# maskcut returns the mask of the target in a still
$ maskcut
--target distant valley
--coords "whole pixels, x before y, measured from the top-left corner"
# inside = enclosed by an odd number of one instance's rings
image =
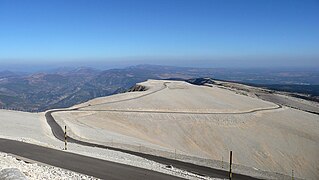
[[[307,71],[307,73],[301,71],[281,70],[261,70],[224,69],[212,68],[192,68],[150,65],[140,65],[119,69],[111,69],[103,71],[86,67],[78,68],[61,68],[46,72],[36,73],[21,73],[6,71],[0,72],[0,108],[33,112],[44,111],[49,109],[69,107],[89,100],[95,98],[114,94],[124,92],[139,82],[145,81],[148,79],[174,79],[183,80],[201,77],[207,77],[252,84],[256,84],[260,86],[272,89],[301,93],[306,93],[306,97],[311,100],[318,101],[319,81],[319,73],[315,71]]]

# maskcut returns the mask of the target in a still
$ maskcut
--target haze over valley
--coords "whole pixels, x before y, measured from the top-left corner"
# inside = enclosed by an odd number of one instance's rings
[[[0,180],[76,179],[141,180],[177,180],[181,179],[198,180],[257,180],[261,179],[290,180],[319,180],[319,0],[121,0],[0,0]]]
[[[148,65],[138,65],[119,69],[100,70],[88,67],[72,68],[59,68],[42,72],[28,73],[5,71],[0,72],[0,108],[24,111],[35,112],[44,111],[49,109],[70,107],[76,104],[84,102],[94,98],[120,93],[126,91],[137,83],[145,81],[149,79],[174,79],[185,80],[193,78],[206,77],[244,83],[271,89],[303,94],[301,97],[318,102],[319,90],[319,73],[316,71],[310,71],[299,69],[295,70],[275,69],[238,69],[216,68],[197,68],[168,66]]]

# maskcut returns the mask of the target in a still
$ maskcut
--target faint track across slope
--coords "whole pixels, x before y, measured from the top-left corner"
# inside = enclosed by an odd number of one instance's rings
[[[194,164],[171,159],[153,155],[142,153],[124,149],[117,148],[89,142],[78,140],[68,136],[68,142],[74,143],[86,146],[103,148],[104,149],[108,149],[122,152],[138,156],[157,162],[164,164],[173,165],[173,166],[193,173],[212,177],[217,178],[228,178],[228,172],[223,170],[215,169],[207,167]],[[158,92],[166,88],[168,82],[165,82],[163,87],[157,90],[137,97],[120,100],[97,104],[89,106],[85,106],[71,109],[60,109],[47,111],[45,114],[47,121],[51,128],[53,135],[58,139],[64,142],[64,132],[62,128],[55,120],[51,114],[56,112],[75,111],[83,111],[82,108],[95,106],[115,103],[128,101],[144,97]],[[246,175],[238,174],[234,173],[233,175],[234,179],[258,179]]]

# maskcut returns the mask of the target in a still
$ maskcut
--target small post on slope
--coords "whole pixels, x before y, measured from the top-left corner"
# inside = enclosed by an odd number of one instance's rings
[[[65,144],[65,150],[67,150],[67,136],[66,125],[65,128],[64,138]]]
[[[292,180],[294,180],[294,170],[292,170]]]
[[[232,151],[230,151],[230,160],[229,173],[229,180],[233,179],[232,178]]]
[[[224,165],[223,159],[223,155],[222,157],[221,166],[222,170],[224,168],[223,164]]]

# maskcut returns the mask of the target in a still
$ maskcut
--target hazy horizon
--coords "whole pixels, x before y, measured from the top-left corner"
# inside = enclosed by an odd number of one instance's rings
[[[153,63],[142,63],[126,62],[120,63],[116,62],[110,63],[96,62],[98,63],[90,63],[68,62],[70,63],[65,63],[59,64],[61,63],[41,64],[9,64],[0,66],[0,72],[8,71],[12,72],[21,73],[48,73],[53,72],[59,69],[70,70],[74,70],[80,68],[90,68],[95,69],[100,71],[112,69],[121,69],[130,67],[135,66],[143,65],[166,66],[172,67],[191,68],[203,68],[218,69],[233,70],[231,69],[238,70],[245,70],[243,71],[251,70],[256,71],[260,70],[283,71],[306,71],[317,72],[319,68],[315,67],[307,67],[285,66],[261,67],[262,66],[248,67],[238,67],[232,66],[228,67],[222,66],[207,66],[209,65],[201,66],[197,66],[186,64],[181,65],[170,63],[171,64]]]
[[[104,68],[121,67],[139,64],[152,64],[178,66],[222,68],[319,68],[319,2],[314,0],[301,1],[291,0],[276,1],[262,0],[258,1],[246,0],[238,1],[204,0],[200,1],[184,0],[167,1],[169,0],[152,1],[138,0],[133,2],[125,0],[119,1],[87,1],[83,0],[73,1],[46,1],[32,0],[28,1],[18,0],[0,0],[0,67],[9,69],[45,69],[49,66],[59,67],[68,66],[88,66]]]

